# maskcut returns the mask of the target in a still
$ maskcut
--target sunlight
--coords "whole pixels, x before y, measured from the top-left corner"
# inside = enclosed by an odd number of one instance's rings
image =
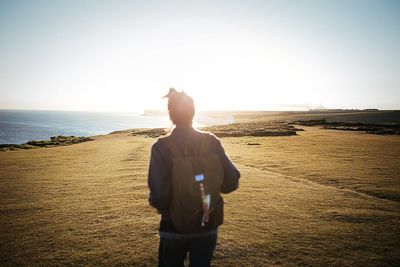
[[[165,105],[160,99],[167,92],[169,87],[174,87],[179,90],[183,90],[194,98],[197,110],[273,110],[292,109],[291,106],[306,109],[314,103],[322,103],[326,98],[321,91],[334,85],[334,79],[331,72],[333,61],[322,57],[319,52],[305,42],[292,43],[273,34],[266,37],[259,33],[239,28],[232,29],[224,26],[211,28],[211,25],[198,26],[197,32],[207,32],[207,38],[198,34],[190,27],[172,23],[168,26],[160,26],[156,33],[150,34],[145,30],[139,33],[139,37],[123,43],[112,40],[99,44],[94,51],[88,51],[83,59],[82,69],[74,69],[75,81],[82,89],[89,86],[85,100],[95,91],[97,96],[90,100],[91,105],[103,110],[136,111],[147,109],[164,109]],[[69,83],[59,83],[66,90]],[[103,55],[101,61],[97,58],[99,54]],[[215,42],[208,42],[211,37]]]

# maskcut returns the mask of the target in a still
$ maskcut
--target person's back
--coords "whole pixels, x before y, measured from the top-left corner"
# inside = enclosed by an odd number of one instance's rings
[[[239,172],[226,155],[218,138],[211,134],[199,131],[193,128],[191,124],[194,113],[193,99],[183,93],[179,93],[172,89],[168,95],[170,116],[176,127],[169,136],[161,138],[152,146],[148,180],[150,192],[149,203],[161,213],[160,231],[159,266],[182,266],[188,252],[190,259],[190,266],[210,266],[211,259],[214,252],[217,238],[218,227],[222,222],[223,202],[221,197],[221,203],[217,203],[219,192],[224,193],[232,192],[238,188]],[[176,185],[176,178],[182,168],[196,171],[192,174],[202,174],[187,179],[197,179],[194,183],[194,191],[199,186],[197,194],[206,200],[204,191],[209,191],[218,184],[218,189],[213,191],[210,210],[206,207],[202,210],[203,220],[194,220],[200,224],[193,227],[185,227],[185,221],[179,220],[181,218],[185,219],[184,212],[176,208],[176,202],[184,199],[188,202],[193,200],[181,197],[178,189],[185,185]],[[207,155],[215,155],[215,162],[209,161],[209,165],[214,165],[214,168],[207,166],[196,166],[195,156],[200,157],[202,163]],[[213,179],[211,184],[203,184],[203,172],[208,172]],[[176,157],[189,158],[193,161],[179,161],[183,165],[176,169]],[[208,156],[208,161],[214,158]],[[183,191],[189,191],[183,187]],[[217,169],[221,170],[219,175]]]

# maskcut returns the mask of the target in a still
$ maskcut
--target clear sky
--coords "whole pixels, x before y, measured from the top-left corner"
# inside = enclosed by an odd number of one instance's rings
[[[123,111],[136,111],[165,108],[165,103],[161,98],[171,86],[182,89],[193,96],[199,109],[207,110],[236,109],[244,110],[305,109],[312,107],[400,109],[400,1],[370,0],[300,1],[234,1],[84,1],[10,1],[0,0],[0,108]]]

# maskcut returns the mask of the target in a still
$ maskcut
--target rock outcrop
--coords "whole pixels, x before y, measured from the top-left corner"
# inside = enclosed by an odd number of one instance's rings
[[[351,122],[346,122],[328,121],[325,119],[321,119],[317,120],[300,120],[291,122],[291,124],[297,125],[310,126],[320,126],[324,129],[344,130],[351,131],[361,131],[369,134],[390,135],[400,135],[400,124],[396,123],[392,123],[388,124],[384,123],[373,123]]]
[[[297,134],[297,131],[302,131],[302,129],[295,128],[294,126],[283,122],[271,122],[255,121],[253,122],[239,123],[235,123],[226,125],[222,125],[205,127],[201,127],[200,130],[209,131],[219,137],[232,137],[255,136],[292,136]],[[131,135],[135,136],[140,135],[155,138],[165,135],[169,132],[162,128],[155,128],[153,129],[134,129],[127,132]]]
[[[48,147],[63,146],[75,144],[90,141],[95,139],[88,137],[66,136],[59,135],[59,136],[50,137],[50,140],[30,141],[26,143],[22,144],[0,144],[0,151],[6,151],[20,149],[30,149],[42,147]]]

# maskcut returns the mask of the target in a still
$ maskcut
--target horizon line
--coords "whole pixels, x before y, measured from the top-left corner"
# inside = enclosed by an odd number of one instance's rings
[[[320,111],[380,111],[399,111],[400,108],[396,109],[381,109],[371,107],[373,108],[320,108],[298,109],[238,109],[215,110],[209,109],[211,110],[196,110],[196,114],[198,112],[297,112]],[[0,111],[39,111],[70,112],[76,112],[99,113],[136,113],[142,115],[147,112],[153,112],[168,113],[168,109],[145,109],[140,111],[136,110],[82,110],[76,109],[78,110],[66,109],[37,109],[15,108],[0,108]]]

